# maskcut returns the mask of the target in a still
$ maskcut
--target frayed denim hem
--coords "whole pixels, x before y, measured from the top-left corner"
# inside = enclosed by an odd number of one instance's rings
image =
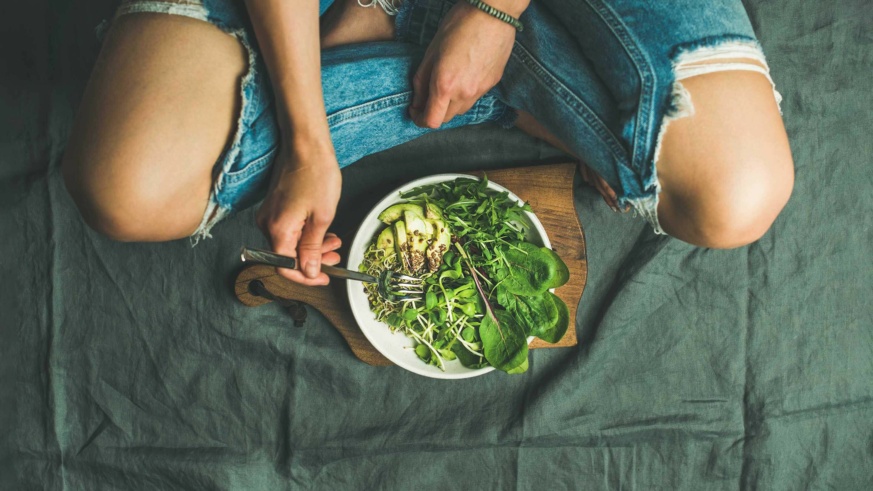
[[[230,208],[222,206],[217,203],[210,197],[204,216],[200,224],[195,231],[189,238],[192,247],[197,245],[201,239],[213,238],[210,232],[213,226],[229,215],[232,211]]]

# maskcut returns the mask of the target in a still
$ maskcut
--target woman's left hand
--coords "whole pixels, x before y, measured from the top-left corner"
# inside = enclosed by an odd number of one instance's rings
[[[461,0],[446,14],[413,79],[413,101],[409,111],[413,120],[418,126],[435,128],[470,109],[476,101],[499,82],[509,58],[515,39],[516,29],[509,24],[492,17]],[[527,7],[529,0],[505,0],[498,2],[492,0],[487,3],[516,17]]]

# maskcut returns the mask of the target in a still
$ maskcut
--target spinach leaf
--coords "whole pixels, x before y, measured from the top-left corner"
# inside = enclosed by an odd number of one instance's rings
[[[560,259],[556,261],[557,255],[549,254],[546,249],[527,242],[522,242],[515,247],[503,248],[503,256],[509,267],[507,276],[501,279],[510,293],[529,296],[542,294],[549,289],[551,285],[560,281],[559,263]]]
[[[514,305],[514,311],[515,317],[524,329],[527,335],[540,336],[541,333],[549,329],[557,323],[558,319],[558,312],[551,297],[548,296],[550,292],[546,292],[536,296],[517,296]]]
[[[491,365],[500,370],[508,372],[521,366],[527,361],[528,353],[527,340],[523,328],[516,323],[512,316],[507,311],[494,311],[497,322],[493,320],[491,316],[485,316],[480,324],[479,333],[482,340],[485,357]]]
[[[554,275],[551,281],[547,285],[547,289],[560,287],[568,282],[570,274],[567,266],[561,258],[552,250],[543,246],[541,249],[547,257],[548,256],[554,265]]]
[[[543,296],[549,304],[554,316],[553,321],[548,325],[543,327],[532,334],[549,343],[555,343],[561,340],[567,331],[569,326],[569,309],[562,299],[561,299],[549,291]]]
[[[529,367],[529,361],[526,357],[524,361],[521,365],[508,371],[507,370],[507,374],[518,374],[523,373],[527,371]]]
[[[456,343],[451,347],[451,351],[455,354],[462,365],[468,368],[480,368],[483,366],[488,366],[484,359],[470,351],[460,343]]]
[[[497,289],[497,302],[512,314],[524,330],[526,335],[537,337],[551,343],[558,342],[566,332],[569,326],[569,311],[565,303],[558,297],[550,292],[535,296],[523,296],[510,293],[501,284]]]

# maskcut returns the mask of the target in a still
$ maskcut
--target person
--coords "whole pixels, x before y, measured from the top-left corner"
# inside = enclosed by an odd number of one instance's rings
[[[795,171],[770,71],[740,0],[643,2],[630,0],[372,0],[369,4],[351,0],[158,0],[126,0],[119,6],[86,89],[62,163],[66,185],[87,224],[103,234],[121,241],[165,241],[190,236],[202,239],[222,217],[262,200],[256,219],[277,253],[299,257],[300,270],[280,270],[290,280],[310,285],[327,284],[319,264],[337,264],[340,240],[328,231],[340,196],[341,167],[434,130],[489,122],[520,129],[549,142],[578,158],[583,176],[615,211],[633,209],[656,230],[697,246],[732,249],[760,239],[789,200]]]

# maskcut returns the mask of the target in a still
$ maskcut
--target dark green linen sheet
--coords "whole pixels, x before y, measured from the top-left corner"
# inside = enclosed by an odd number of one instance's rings
[[[112,3],[41,1],[5,5],[0,82],[0,281],[0,489],[739,489],[873,489],[873,177],[873,35],[873,4],[867,1],[756,1],[747,3],[779,88],[796,163],[795,194],[769,233],[754,245],[727,251],[700,249],[652,233],[642,220],[612,213],[592,190],[577,181],[576,206],[588,240],[589,278],[576,319],[579,347],[532,351],[530,371],[521,376],[490,375],[463,381],[432,381],[396,368],[375,368],[360,363],[322,316],[312,310],[301,328],[277,305],[246,309],[231,295],[240,244],[264,245],[250,210],[217,226],[213,238],[192,248],[187,241],[159,244],[119,244],[96,235],[81,222],[57,172],[74,111],[98,48],[92,27],[111,13]],[[438,134],[368,159],[346,170],[344,195],[335,229],[349,239],[367,208],[398,183],[431,173],[561,160],[556,152],[519,134],[487,127]]]

